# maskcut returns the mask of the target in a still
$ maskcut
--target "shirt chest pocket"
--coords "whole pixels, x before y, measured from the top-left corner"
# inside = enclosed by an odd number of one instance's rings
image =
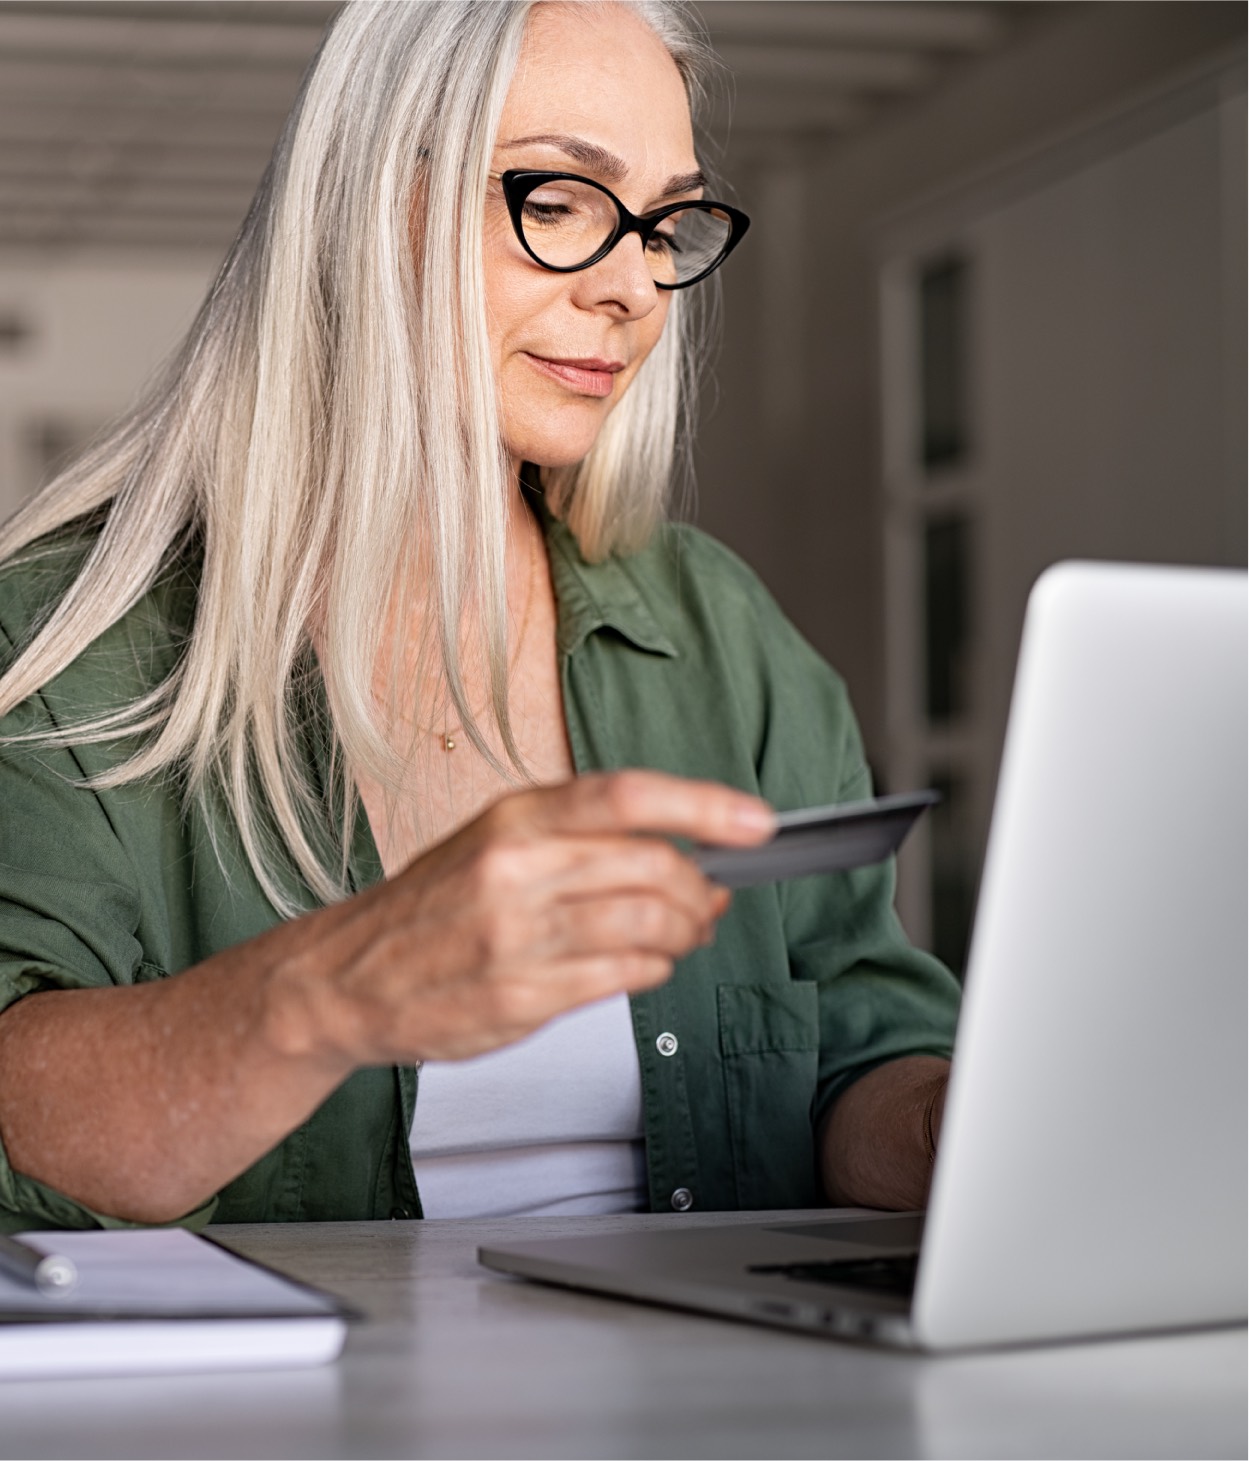
[[[817,1086],[819,1043],[818,991],[813,983],[800,981],[762,985],[719,985],[717,992],[719,1038],[738,1202],[742,1209],[810,1207],[822,1202],[817,1181],[812,1118]]]

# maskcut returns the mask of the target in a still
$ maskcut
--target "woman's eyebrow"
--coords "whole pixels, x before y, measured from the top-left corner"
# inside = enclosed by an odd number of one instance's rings
[[[622,159],[599,145],[573,135],[563,134],[536,134],[499,143],[504,151],[530,145],[549,145],[557,148],[607,182],[618,183],[624,180],[628,173],[628,166]],[[672,175],[667,181],[660,196],[676,195],[705,187],[706,177],[700,168],[688,173]]]

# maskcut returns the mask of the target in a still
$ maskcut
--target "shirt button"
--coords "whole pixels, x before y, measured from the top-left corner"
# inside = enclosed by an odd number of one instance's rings
[[[694,1201],[692,1192],[687,1187],[679,1187],[673,1191],[670,1201],[672,1208],[678,1212],[686,1212],[692,1208]]]
[[[664,1032],[657,1037],[656,1044],[657,1051],[664,1057],[670,1057],[675,1054],[678,1048],[678,1040],[671,1032]]]

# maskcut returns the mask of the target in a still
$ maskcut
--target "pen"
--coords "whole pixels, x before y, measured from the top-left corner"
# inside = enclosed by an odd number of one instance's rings
[[[56,1254],[46,1255],[11,1236],[0,1234],[0,1270],[33,1286],[46,1296],[55,1297],[67,1295],[78,1285],[78,1272],[73,1260]]]

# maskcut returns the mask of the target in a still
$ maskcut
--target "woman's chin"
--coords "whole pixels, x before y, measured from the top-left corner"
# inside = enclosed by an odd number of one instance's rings
[[[565,454],[532,454],[524,455],[522,459],[536,468],[545,471],[549,471],[575,467],[588,455],[588,451],[577,456],[569,456]]]
[[[511,457],[544,469],[554,469],[574,466],[587,456],[597,440],[602,424],[601,418],[592,431],[570,431],[557,434],[547,432],[528,434],[508,434],[508,450]]]

